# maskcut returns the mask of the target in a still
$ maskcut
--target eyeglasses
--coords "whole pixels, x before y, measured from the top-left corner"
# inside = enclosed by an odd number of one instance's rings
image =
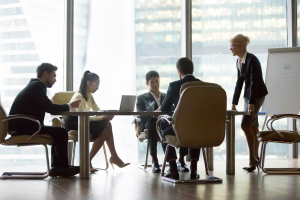
[[[97,87],[99,87],[100,84],[95,84],[97,83],[91,82]]]
[[[233,48],[235,46],[239,44],[233,44],[229,46],[229,50]]]

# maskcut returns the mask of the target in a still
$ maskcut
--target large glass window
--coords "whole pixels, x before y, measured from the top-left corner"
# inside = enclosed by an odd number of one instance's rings
[[[157,71],[160,75],[160,88],[161,92],[166,92],[170,82],[178,80],[178,75],[176,69],[176,62],[181,56],[181,0],[175,0],[166,1],[162,0],[148,0],[150,1],[135,0],[135,45],[136,51],[135,55],[136,69],[136,94],[139,95],[150,91],[146,84],[145,76],[148,71],[153,70]],[[139,161],[142,162],[145,160],[146,148],[146,144],[139,143]],[[159,160],[163,160],[163,152],[161,150],[160,144],[158,144],[159,155]]]
[[[249,36],[251,41],[247,50],[257,56],[262,66],[263,76],[265,76],[267,62],[268,48],[286,47],[286,0],[256,0],[252,1],[236,0],[213,1],[209,0],[192,0],[192,31],[193,53],[193,59],[195,66],[195,75],[201,79],[208,82],[218,83],[226,90],[227,96],[227,108],[231,110],[232,98],[237,76],[236,63],[237,57],[233,57],[229,49],[229,40],[235,35],[240,33]],[[248,159],[248,151],[247,142],[243,132],[240,127],[241,117],[236,117],[236,159]],[[276,157],[282,157],[287,155],[287,149],[286,145],[276,144],[267,148],[267,154]],[[220,147],[215,148],[214,154],[217,159],[224,159],[226,155],[226,147],[224,142]],[[243,110],[243,98],[241,94],[239,103],[237,107],[238,110]],[[281,121],[276,125],[286,127],[286,121]],[[263,122],[264,116],[259,117],[261,129]]]
[[[81,47],[74,51],[74,91],[78,91],[81,79],[85,70],[89,70],[99,75],[100,79],[100,83],[99,90],[93,94],[96,102],[101,110],[108,109],[119,109],[122,94],[123,95],[130,95],[135,94],[135,83],[134,52],[135,48],[134,39],[134,0],[128,1],[119,0],[115,1],[104,1],[93,0],[89,1],[80,1],[74,5],[75,13],[80,13],[80,17],[74,17],[74,24],[81,25],[74,29],[74,47]],[[137,142],[134,131],[134,125],[131,124],[133,116],[115,116],[115,118],[111,121],[114,135],[115,147],[121,159],[127,162],[137,162],[138,157]],[[93,160],[93,166],[99,167],[104,165],[102,149]],[[78,163],[78,147],[76,151],[75,163]],[[83,21],[81,17],[88,17],[89,21]],[[107,149],[108,155],[110,153]]]
[[[36,67],[43,62],[48,62],[58,66],[57,77],[57,81],[51,89],[48,89],[48,95],[50,99],[55,92],[63,90],[64,80],[64,42],[65,25],[64,21],[65,17],[65,1],[57,0],[46,0],[42,1],[28,0],[5,0],[0,1],[0,82],[1,100],[7,113],[8,113],[15,97],[29,82],[31,78],[36,78]],[[6,147],[0,146],[0,153],[1,165],[10,165],[24,163],[35,164],[44,163],[44,149],[40,147],[19,148],[13,147]],[[50,115],[46,115],[44,124],[49,124]]]
[[[88,41],[88,37],[90,30],[90,17],[92,13],[91,12],[91,3],[93,3],[89,0],[76,0],[74,3],[74,53],[73,64],[74,70],[73,77],[73,87],[74,91],[78,91],[78,90],[83,73],[86,66],[87,49]]]

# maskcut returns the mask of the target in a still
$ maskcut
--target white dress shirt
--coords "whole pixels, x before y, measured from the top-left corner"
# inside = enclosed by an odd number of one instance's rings
[[[241,71],[242,64],[245,64],[246,61],[247,51],[244,53],[243,59],[241,61],[239,57],[238,62],[238,66],[240,73],[239,72],[240,76],[242,76]]]
[[[158,108],[161,104],[161,94],[159,91],[159,97],[157,98],[155,94],[154,94],[150,91],[149,91],[152,95],[156,102],[158,106]]]

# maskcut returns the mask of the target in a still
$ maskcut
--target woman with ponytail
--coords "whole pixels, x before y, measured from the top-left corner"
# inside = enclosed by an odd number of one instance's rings
[[[111,122],[110,121],[115,116],[103,115],[101,116],[89,116],[90,122],[90,133],[95,141],[94,142],[92,148],[90,152],[90,171],[95,172],[99,170],[92,168],[92,162],[91,162],[93,158],[103,145],[105,141],[109,149],[111,154],[110,161],[111,164],[114,164],[121,168],[123,168],[131,163],[124,163],[119,157],[117,153],[115,148]],[[100,80],[98,75],[89,71],[85,71],[81,81],[79,91],[74,94],[70,102],[76,101],[77,100],[81,100],[81,103],[78,109],[73,109],[73,111],[88,111],[92,110],[95,111],[99,111],[100,109],[94,100],[93,95],[98,89],[100,84]],[[73,130],[78,130],[78,116],[68,116],[66,120],[65,127],[68,131]]]

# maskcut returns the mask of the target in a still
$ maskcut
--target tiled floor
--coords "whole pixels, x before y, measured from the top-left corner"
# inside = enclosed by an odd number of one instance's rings
[[[146,170],[139,169],[135,164],[122,169],[118,168],[114,170],[110,167],[107,171],[100,171],[91,175],[91,178],[87,180],[82,180],[77,176],[68,179],[62,178],[38,180],[0,180],[0,200],[23,200],[60,199],[65,200],[72,199],[123,200],[127,200],[173,199],[216,199],[237,200],[268,199],[276,200],[279,199],[300,199],[300,175],[267,175],[262,172],[255,171],[251,173],[245,171],[241,168],[248,164],[245,162],[236,162],[236,175],[226,175],[225,170],[225,162],[215,162],[215,170],[211,172],[218,177],[223,178],[223,183],[219,184],[208,184],[204,185],[196,184],[179,184],[175,185],[161,180],[159,174],[153,174],[150,167]],[[266,161],[266,166],[287,167],[295,167],[300,166],[298,159],[292,160]],[[0,172],[7,171],[21,170],[20,167],[0,167]],[[203,162],[199,162],[198,168],[201,178],[205,178]],[[25,166],[22,170],[42,170],[44,166]],[[189,173],[182,173],[181,178],[187,178]]]

